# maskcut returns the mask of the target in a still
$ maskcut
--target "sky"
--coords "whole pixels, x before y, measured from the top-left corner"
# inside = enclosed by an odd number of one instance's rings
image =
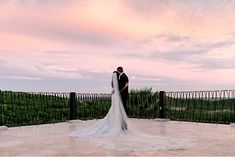
[[[106,93],[111,91],[111,79],[112,73],[118,66],[122,66],[129,79],[129,89],[140,89],[151,88],[155,91],[179,91],[218,90],[235,89],[235,0],[229,0],[111,0],[10,0],[0,0],[0,90],[51,92],[79,92]]]

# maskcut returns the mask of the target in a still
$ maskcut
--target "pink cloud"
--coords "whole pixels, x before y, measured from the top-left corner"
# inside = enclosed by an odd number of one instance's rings
[[[123,66],[130,75],[151,76],[155,78],[164,77],[177,80],[208,83],[229,84],[234,84],[234,63],[229,68],[230,60],[235,59],[234,53],[235,48],[234,44],[235,38],[228,35],[234,32],[235,25],[234,2],[227,1],[222,4],[215,2],[196,1],[198,2],[188,1],[184,4],[179,1],[120,1],[118,0],[110,2],[106,0],[95,0],[93,1],[76,1],[60,2],[54,1],[39,3],[39,1],[10,1],[0,4],[0,51],[1,55],[0,59],[9,61],[4,65],[2,64],[4,75],[9,76],[6,64],[12,69],[27,69],[29,74],[35,75],[30,77],[41,76],[45,78],[53,76],[70,79],[73,78],[78,79],[87,78],[79,72],[83,71],[108,73],[116,69],[117,66]],[[220,63],[218,68],[212,68],[219,59]],[[18,78],[23,78],[19,74]],[[163,82],[159,84],[167,84]]]

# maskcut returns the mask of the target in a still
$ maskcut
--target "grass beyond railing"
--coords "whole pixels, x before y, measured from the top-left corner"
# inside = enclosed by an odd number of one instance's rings
[[[31,125],[37,124],[52,123],[66,121],[68,118],[69,113],[68,102],[68,93],[30,93],[20,92],[2,91],[0,95],[0,125],[12,126]]]
[[[94,94],[84,93],[74,93],[73,101],[71,101],[71,93],[34,93],[22,92],[0,91],[0,125],[13,126],[32,125],[49,123],[64,122],[70,119],[77,119],[87,120],[92,119],[101,119],[107,114],[111,105],[111,94],[102,94],[98,93]],[[127,108],[129,112],[129,117],[134,118],[145,118],[149,119],[160,118],[168,118],[173,120],[203,122],[220,123],[235,123],[235,90],[209,91],[201,91],[169,92],[162,91],[162,95],[161,98],[159,92],[152,92],[151,89],[145,89],[143,90],[130,90]]]
[[[159,116],[159,93],[157,92],[153,93],[151,89],[150,87],[150,89],[138,90],[131,90],[129,94],[128,104],[127,105],[129,113],[129,115],[128,116],[132,118],[144,118],[151,119],[158,118]]]
[[[235,121],[235,90],[223,90],[219,91],[200,91],[172,92],[166,92],[165,97],[166,95],[166,117],[173,120],[190,121],[200,122],[221,123],[234,123]]]
[[[78,106],[76,113],[76,119],[88,120],[91,119],[100,119],[104,117],[108,112],[111,105],[111,95],[109,94],[102,94],[96,93],[98,94],[81,93],[77,93],[76,95],[78,102],[77,106]]]

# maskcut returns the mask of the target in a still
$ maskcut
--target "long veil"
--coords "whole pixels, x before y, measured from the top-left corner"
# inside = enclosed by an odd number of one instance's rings
[[[71,135],[75,137],[81,138],[85,138],[90,139],[90,142],[95,145],[106,149],[117,150],[165,150],[184,149],[190,147],[194,144],[194,141],[183,139],[174,138],[160,135],[153,135],[142,133],[138,130],[134,123],[131,122],[131,119],[128,118],[124,109],[120,94],[118,87],[117,74],[114,72],[112,76],[114,94],[113,92],[112,96],[111,107],[108,113],[104,118],[99,120],[94,124],[87,128],[73,132]]]

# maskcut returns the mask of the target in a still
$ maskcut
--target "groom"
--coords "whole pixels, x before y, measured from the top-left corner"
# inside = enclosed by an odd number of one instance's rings
[[[127,76],[123,71],[123,68],[122,67],[118,67],[117,70],[118,74],[119,73],[117,77],[118,77],[118,84],[120,92],[120,94],[122,99],[123,105],[127,115],[129,114],[128,111],[127,105],[128,95],[128,86],[129,80]]]

